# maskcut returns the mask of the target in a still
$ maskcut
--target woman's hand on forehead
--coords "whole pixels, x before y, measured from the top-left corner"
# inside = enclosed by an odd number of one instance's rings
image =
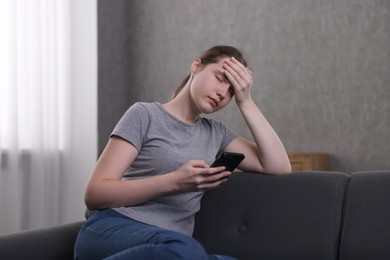
[[[252,72],[240,62],[233,57],[225,60],[223,64],[224,72],[227,78],[231,82],[236,98],[236,103],[238,104],[247,100],[251,99],[250,90],[252,86],[253,82]]]

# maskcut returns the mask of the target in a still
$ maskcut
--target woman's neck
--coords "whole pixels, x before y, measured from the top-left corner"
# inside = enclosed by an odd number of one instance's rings
[[[190,89],[185,87],[175,98],[163,104],[163,106],[167,111],[180,120],[186,123],[192,124],[196,122],[198,118],[201,113],[200,112],[196,107],[192,99],[188,90],[188,89]]]

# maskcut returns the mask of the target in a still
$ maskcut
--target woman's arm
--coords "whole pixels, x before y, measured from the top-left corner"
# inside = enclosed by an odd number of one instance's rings
[[[224,171],[224,167],[210,168],[207,164],[202,161],[189,161],[177,170],[173,172],[161,175],[148,177],[140,179],[122,180],[123,174],[133,162],[138,154],[137,149],[130,143],[116,136],[110,138],[106,147],[100,157],[87,184],[85,195],[85,203],[89,209],[100,209],[135,205],[168,194],[185,191],[202,191],[219,187],[231,173]]]
[[[283,174],[291,172],[291,165],[283,144],[271,126],[254,103],[249,103],[240,107],[241,112],[253,136],[255,143],[247,140],[241,137],[239,137],[234,140],[227,146],[226,151],[235,151],[244,153],[246,157],[239,168],[244,171],[249,171],[262,172],[276,174]]]
[[[132,163],[138,154],[137,149],[130,143],[116,136],[110,138],[94,169],[86,187],[85,198],[85,203],[89,209],[99,209],[111,207],[118,207],[128,205],[134,205],[156,197],[161,196],[170,192],[172,188],[169,182],[166,181],[164,176],[157,176],[148,178],[129,181],[121,180],[123,174]]]
[[[259,109],[253,101],[250,93],[253,82],[252,76],[252,72],[235,59],[227,59],[224,66],[226,75],[234,87],[235,99],[238,106],[253,136],[255,143],[249,141],[241,137],[236,138],[226,149],[226,151],[232,151],[244,153],[246,157],[240,166],[240,169],[246,171],[254,171],[278,174],[283,174],[291,172],[291,165],[285,149],[281,141],[276,133]]]

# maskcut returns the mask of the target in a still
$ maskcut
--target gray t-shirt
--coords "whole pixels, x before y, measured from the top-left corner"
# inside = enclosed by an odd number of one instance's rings
[[[188,124],[176,118],[165,110],[161,103],[143,103],[139,102],[129,108],[115,127],[112,135],[118,136],[132,143],[139,152],[136,158],[122,178],[126,179],[143,178],[168,173],[176,170],[190,160],[203,160],[210,165],[215,159],[237,135],[221,123],[211,119],[201,117],[193,124]],[[118,212],[138,221],[187,234],[192,235],[194,224],[194,216],[200,207],[200,202],[203,192],[184,192],[160,197],[135,206],[115,208]]]

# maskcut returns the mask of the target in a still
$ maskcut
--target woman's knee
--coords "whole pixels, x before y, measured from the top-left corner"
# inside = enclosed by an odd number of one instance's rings
[[[200,243],[200,242],[193,238],[192,237],[180,234],[176,234],[172,239],[168,240],[162,246],[166,249],[162,250],[165,251],[178,259],[207,259],[208,257],[206,252],[204,248]]]
[[[197,255],[192,258],[196,259],[203,259],[200,257],[204,257],[207,258],[207,254],[206,251],[199,241],[193,238],[188,236],[183,236],[186,237],[182,240],[182,244],[183,252],[185,252],[185,256],[188,257],[190,253],[191,254],[197,253],[195,254]]]

